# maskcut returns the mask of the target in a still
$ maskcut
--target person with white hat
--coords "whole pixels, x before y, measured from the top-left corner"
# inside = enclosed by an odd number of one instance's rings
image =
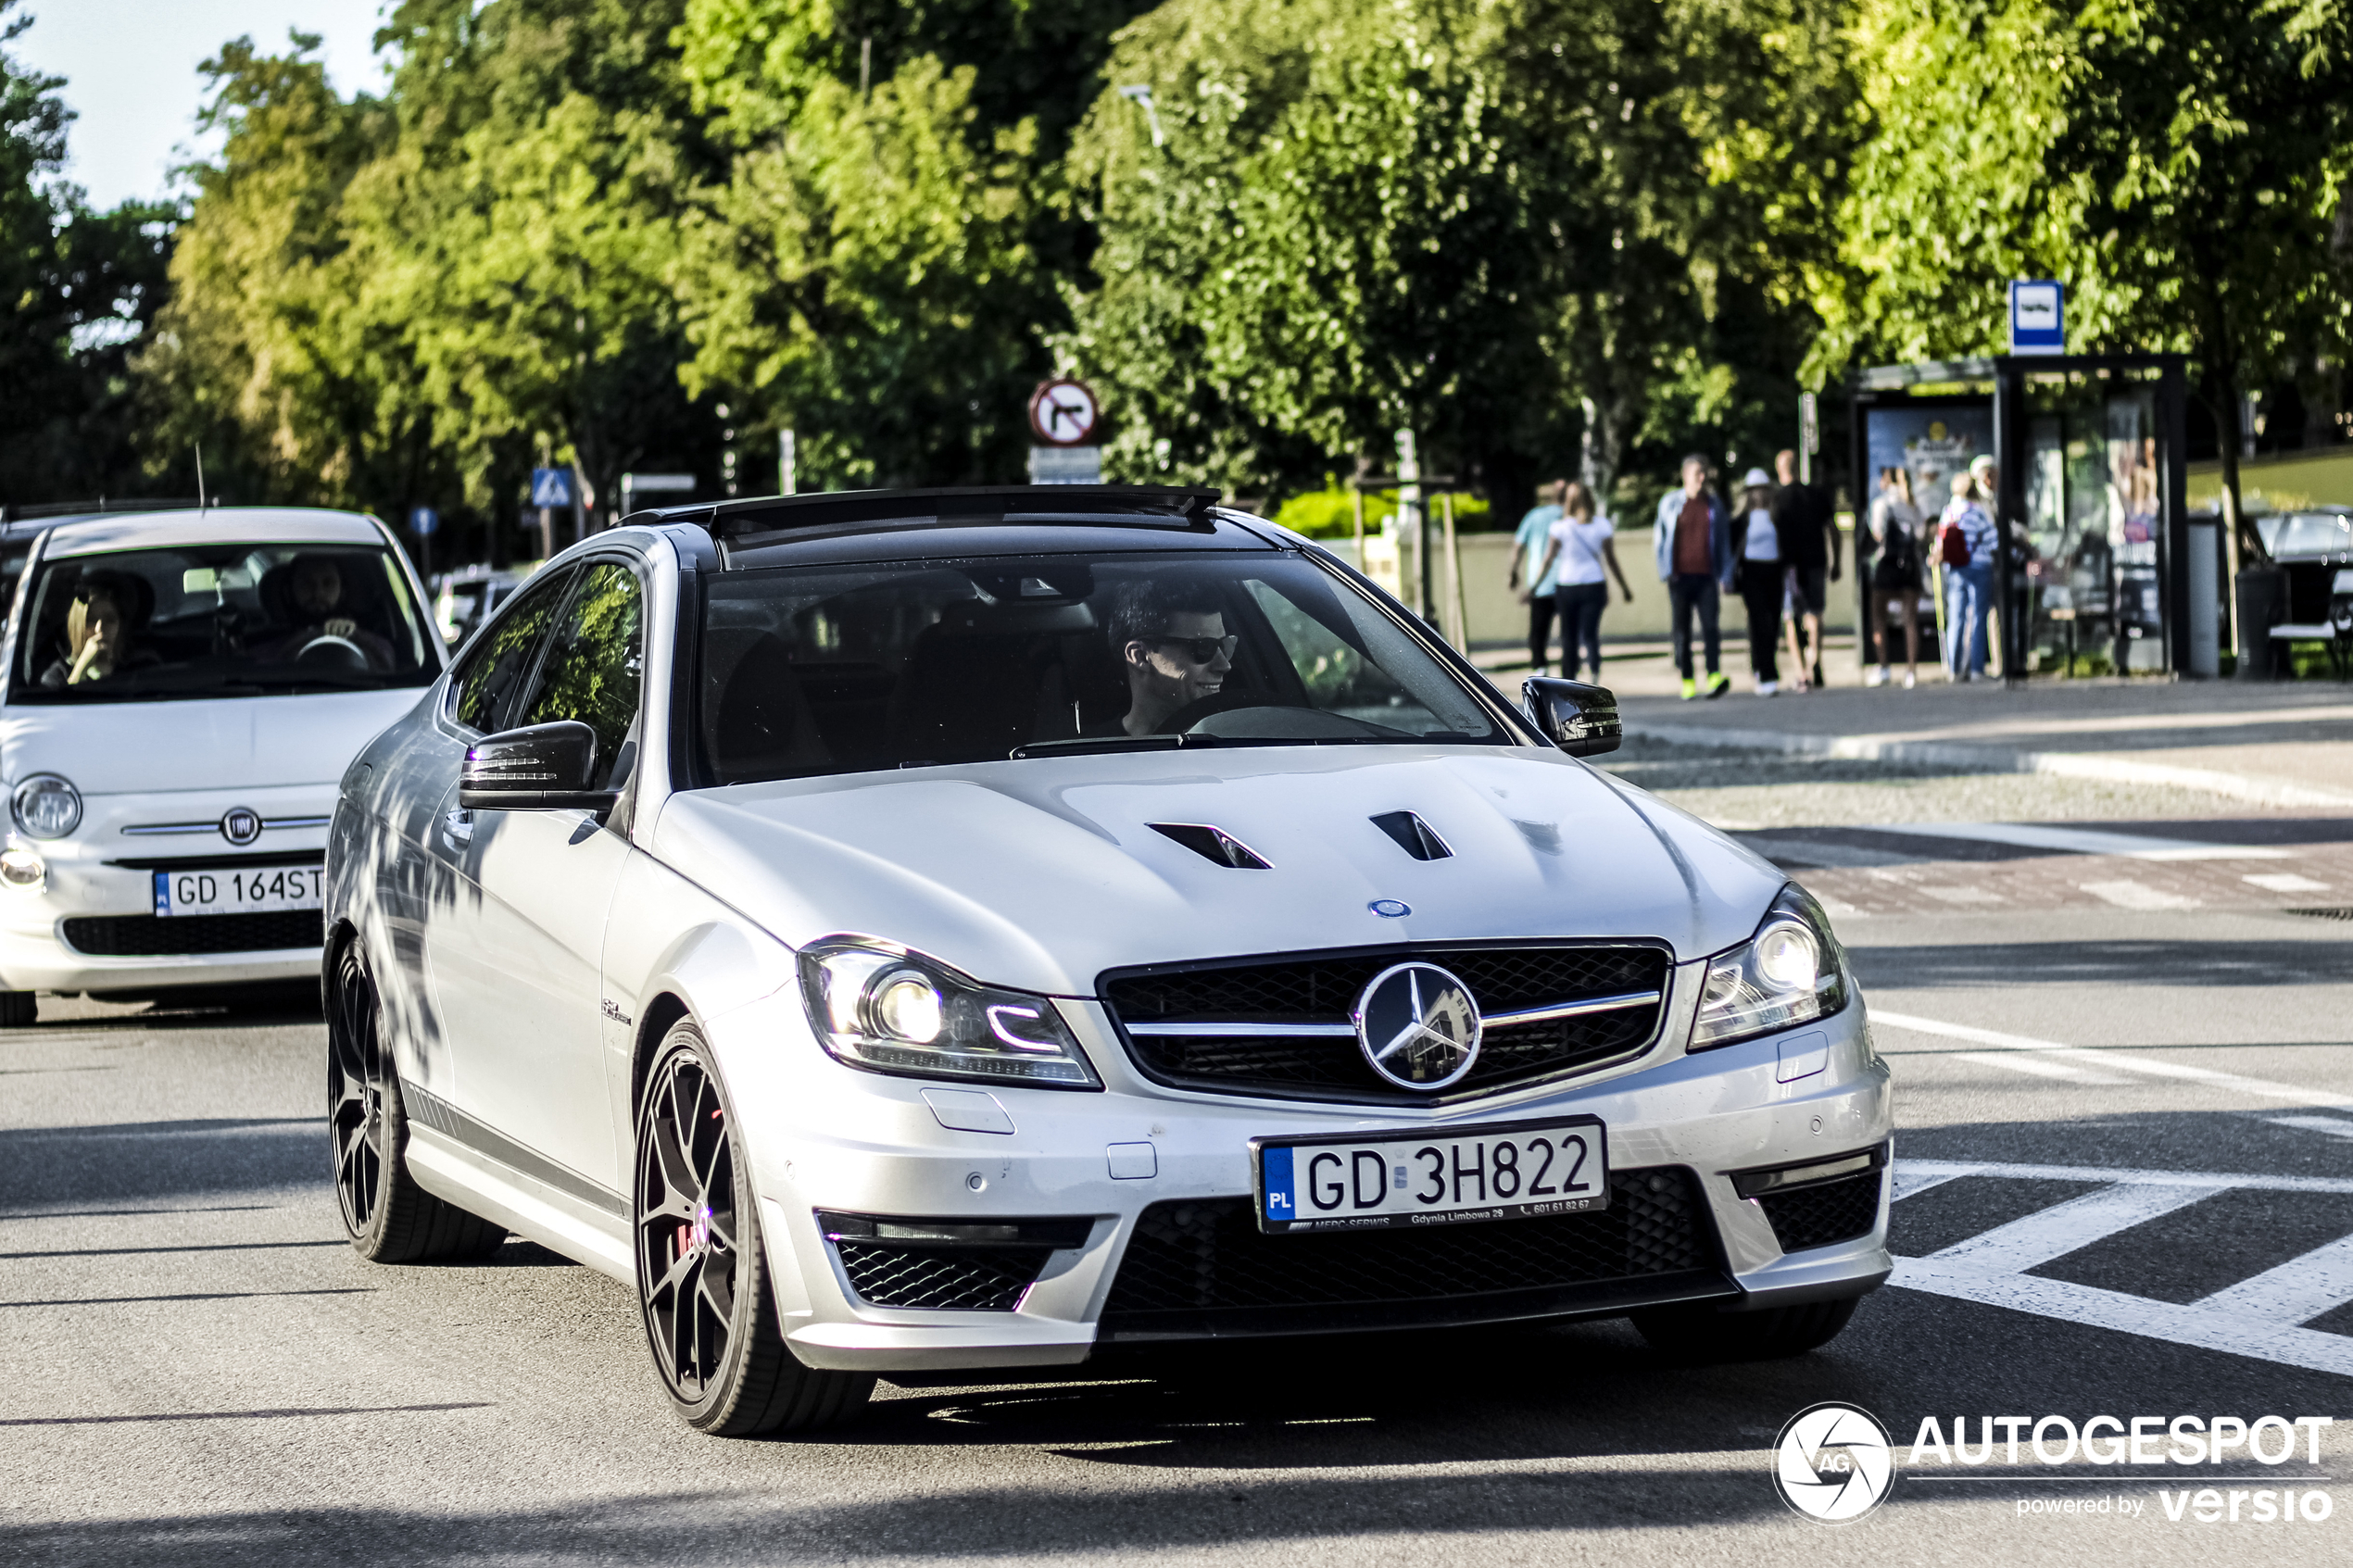
[[[1738,549],[1734,585],[1745,605],[1753,673],[1757,695],[1769,697],[1779,692],[1778,646],[1780,636],[1785,588],[1784,553],[1771,505],[1772,481],[1762,468],[1751,468],[1742,478],[1742,499],[1735,511],[1734,535]]]

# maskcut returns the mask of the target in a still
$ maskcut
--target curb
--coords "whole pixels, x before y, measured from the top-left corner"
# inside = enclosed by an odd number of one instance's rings
[[[2257,779],[2233,773],[2072,752],[2037,752],[1961,744],[1653,723],[1629,720],[1625,724],[1626,734],[1673,745],[1768,751],[1792,755],[1943,766],[1989,772],[2037,773],[2107,782],[2153,784],[2196,790],[2248,802],[2278,806],[2353,807],[2353,792]]]

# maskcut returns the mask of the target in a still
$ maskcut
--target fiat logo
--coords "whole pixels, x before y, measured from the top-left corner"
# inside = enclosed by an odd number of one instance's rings
[[[220,822],[219,831],[232,845],[245,846],[256,841],[263,830],[263,823],[258,813],[249,809],[241,807],[229,809]]]
[[[1466,1075],[1479,1053],[1482,1025],[1476,1002],[1465,983],[1446,970],[1426,962],[1409,962],[1391,967],[1375,977],[1360,995],[1352,1015],[1364,1054],[1374,1070],[1389,1082],[1416,1091],[1434,1091],[1454,1084]]]

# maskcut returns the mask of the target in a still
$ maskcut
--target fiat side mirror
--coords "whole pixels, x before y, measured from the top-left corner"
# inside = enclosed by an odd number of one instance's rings
[[[1532,677],[1523,682],[1523,709],[1545,735],[1568,756],[1587,757],[1617,750],[1622,741],[1623,730],[1617,701],[1612,691],[1598,685],[1555,678]]]
[[[596,734],[587,724],[575,721],[560,721],[489,734],[469,748],[459,777],[459,805],[464,809],[587,809],[602,814],[614,806],[619,791],[594,788],[598,745]]]

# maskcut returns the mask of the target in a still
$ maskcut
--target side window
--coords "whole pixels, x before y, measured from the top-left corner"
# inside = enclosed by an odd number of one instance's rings
[[[471,649],[454,677],[455,702],[452,714],[459,723],[484,733],[502,727],[501,716],[508,711],[561,606],[573,573],[566,571],[526,589],[515,609],[482,644]]]
[[[528,698],[512,723],[518,727],[571,719],[588,724],[598,734],[598,756],[607,787],[619,787],[635,755],[623,756],[624,744],[635,741],[643,663],[643,596],[636,575],[623,563],[606,561],[590,564],[580,575],[578,587],[563,613]]]

